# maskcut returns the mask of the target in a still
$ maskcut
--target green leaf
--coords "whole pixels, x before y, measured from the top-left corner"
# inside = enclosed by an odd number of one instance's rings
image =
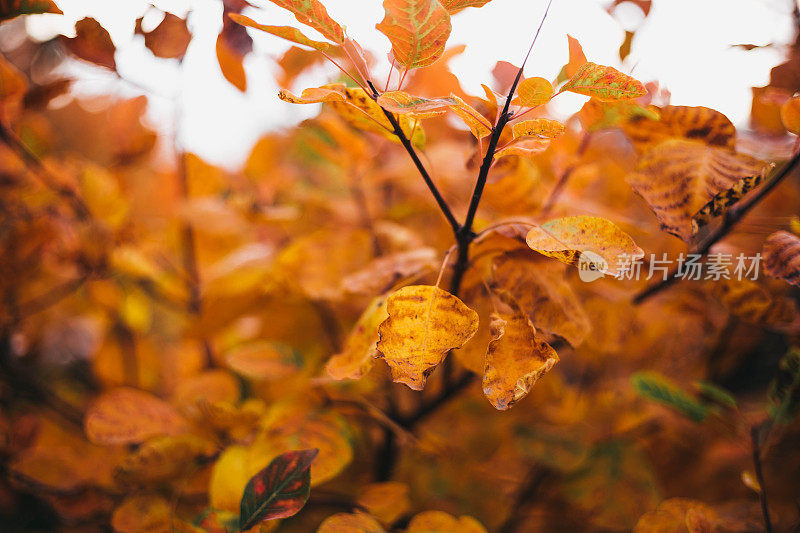
[[[631,383],[635,390],[643,397],[662,404],[677,411],[691,420],[698,423],[704,421],[710,412],[709,408],[688,394],[662,375],[654,372],[644,372],[631,375]]]
[[[710,401],[721,406],[733,409],[737,409],[738,405],[736,399],[731,392],[710,382],[701,380],[694,383],[695,387],[699,394]]]
[[[310,493],[310,465],[320,450],[316,449],[298,450],[285,453],[277,457],[267,466],[250,479],[246,486],[241,500],[239,524],[242,531],[248,530],[262,521],[287,518],[293,516],[305,505]]]
[[[768,410],[770,416],[776,423],[789,424],[800,412],[800,350],[793,348],[780,360],[778,374],[770,387],[768,395],[771,403]]]
[[[0,21],[11,19],[21,15],[50,13],[55,14],[64,14],[52,0],[2,0],[0,3]]]

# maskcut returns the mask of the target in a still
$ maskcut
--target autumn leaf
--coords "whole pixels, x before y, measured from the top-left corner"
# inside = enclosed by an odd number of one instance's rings
[[[702,533],[716,531],[721,521],[716,512],[709,506],[699,501],[682,498],[673,498],[661,502],[656,509],[645,514],[640,518],[633,529],[633,533],[650,533],[658,531],[687,531],[691,533]]]
[[[440,511],[425,511],[414,516],[409,523],[406,533],[428,533],[432,532],[441,533],[487,533],[486,529],[477,520],[470,516],[465,515],[460,517],[455,517],[444,512]]]
[[[410,497],[410,489],[406,484],[399,482],[390,481],[386,482],[369,484],[358,497],[357,502],[384,524],[393,524],[396,520],[409,511],[411,507]]]
[[[512,130],[514,138],[527,137],[534,137],[555,138],[565,134],[565,125],[555,120],[543,118],[537,118],[535,119],[527,120],[514,124]]]
[[[141,443],[151,437],[161,435],[177,435],[187,430],[186,422],[173,407],[156,397],[146,392],[130,388],[118,388],[100,395],[88,409],[85,420],[85,428],[87,436],[92,442],[109,445]]]
[[[570,35],[567,35],[568,41],[568,62],[559,73],[555,83],[558,84],[568,80],[573,77],[580,67],[587,63],[587,60],[582,47],[578,40]]]
[[[593,269],[612,276],[619,276],[630,263],[643,257],[644,253],[625,232],[621,230],[613,223],[605,218],[588,216],[573,216],[549,221],[543,225],[532,228],[527,235],[526,242],[531,249],[570,265],[581,267],[582,262],[585,266],[594,265]]]
[[[500,159],[507,156],[516,156],[530,158],[545,151],[550,145],[552,141],[548,138],[522,138],[498,150],[495,154],[495,159]]]
[[[315,41],[307,37],[299,30],[295,28],[287,26],[273,26],[260,24],[249,18],[238,13],[232,13],[228,16],[235,22],[243,26],[254,28],[298,44],[310,47],[318,51],[325,51],[330,48],[330,44],[325,42]]]
[[[194,435],[179,435],[175,436],[161,436],[152,438],[144,443],[128,455],[115,471],[115,478],[124,485],[152,486],[170,481],[186,475],[192,468],[196,468],[200,461],[212,457],[216,451],[214,443]]]
[[[522,311],[513,299],[506,299],[511,312],[492,313],[490,328],[491,338],[486,356],[485,370],[482,382],[483,391],[489,401],[497,410],[506,410],[525,397],[540,377],[549,372],[559,359],[554,349],[542,339],[529,319]]]
[[[361,512],[357,512],[352,514],[346,513],[340,513],[329,517],[322,522],[315,533],[386,533],[386,531],[376,519],[369,515]]]
[[[710,412],[709,408],[682,390],[676,385],[662,375],[652,372],[638,373],[631,376],[631,383],[635,390],[643,397],[662,404],[675,410],[684,416],[697,423],[704,421]]]
[[[344,32],[341,26],[330,17],[324,5],[317,0],[269,0],[279,6],[292,12],[298,21],[316,30],[326,38],[335,43],[341,45],[344,41]]]
[[[152,52],[154,56],[161,58],[173,58],[182,59],[185,55],[192,38],[192,35],[187,26],[186,20],[167,12],[158,26],[149,32],[145,32],[142,27],[143,18],[137,19],[134,33],[144,37],[145,46]]]
[[[658,218],[664,230],[689,242],[700,227],[721,214],[763,180],[767,167],[764,163],[752,157],[721,148],[709,146],[699,141],[683,140],[670,140],[651,148],[639,160],[636,171],[628,176],[628,182],[647,202]]]
[[[435,270],[439,265],[437,259],[438,253],[432,248],[418,248],[413,250],[394,253],[377,258],[361,270],[345,277],[342,281],[342,287],[350,293],[371,295],[380,294],[390,289],[397,283],[405,279],[416,278],[427,272]]]
[[[769,236],[764,243],[763,254],[763,259],[766,272],[770,275],[776,278],[781,279],[792,285],[800,285],[800,238],[792,233],[785,231],[778,231]]]
[[[341,84],[331,84],[320,87],[304,89],[299,97],[294,95],[288,91],[282,89],[279,93],[279,98],[284,101],[295,104],[311,104],[335,101],[345,101],[347,97],[345,91],[346,87]]]
[[[474,335],[478,327],[478,315],[455,296],[437,287],[429,286],[408,286],[394,293],[387,299],[387,311],[389,318],[380,325],[377,350],[391,368],[393,381],[406,384],[412,390],[422,390],[427,377],[443,360],[449,351],[460,347]]]
[[[375,27],[389,38],[392,44],[392,52],[396,61],[408,70],[431,65],[442,56],[451,30],[450,14],[437,0],[384,0],[385,18]]]
[[[108,32],[94,18],[86,17],[76,22],[75,26],[76,36],[72,38],[62,37],[62,41],[72,54],[81,59],[112,70],[116,70],[116,63],[115,58],[116,48]]]
[[[534,107],[546,104],[554,96],[554,90],[552,84],[546,79],[539,77],[525,79],[520,83],[517,92],[517,98],[512,101],[512,104],[527,107]]]
[[[782,104],[780,112],[781,120],[786,130],[796,135],[800,135],[800,97],[794,97]]]
[[[143,531],[158,532],[167,532],[172,531],[172,511],[168,502],[163,497],[152,495],[144,495],[140,496],[131,496],[127,498],[115,509],[111,519],[111,525],[116,533],[139,533]]]
[[[8,20],[21,15],[50,13],[55,14],[64,14],[52,0],[5,0],[0,3],[0,21]]]
[[[236,373],[249,379],[260,380],[278,380],[287,378],[295,374],[301,369],[302,361],[296,352],[290,347],[272,342],[261,341],[241,345],[226,353],[225,358],[228,366]]]
[[[666,106],[662,107],[648,106],[645,112],[639,109],[626,120],[620,121],[623,130],[630,139],[636,149],[643,152],[665,141],[672,139],[681,139],[701,141],[707,145],[733,149],[735,145],[736,131],[734,125],[724,114],[706,107]]]
[[[592,97],[581,109],[578,115],[583,126],[587,131],[592,132],[617,127],[627,127],[626,132],[630,130],[630,125],[636,123],[639,118],[648,119],[648,123],[659,124],[660,114],[655,106],[642,106],[635,101],[627,100],[611,102],[605,102]],[[649,128],[643,134],[649,135]]]
[[[494,258],[492,266],[492,285],[497,290],[501,290],[515,300],[521,310],[527,314],[531,322],[538,330],[562,337],[573,346],[578,346],[584,341],[591,328],[589,320],[580,301],[570,286],[564,279],[561,271],[550,269],[535,258],[531,252],[522,250],[507,253]]]
[[[245,92],[247,88],[247,79],[243,64],[245,58],[253,49],[253,43],[252,39],[244,27],[236,23],[230,18],[231,14],[238,13],[248,5],[245,0],[223,0],[222,28],[216,40],[216,50],[217,60],[221,71],[226,80],[239,90]]]
[[[346,340],[342,351],[332,356],[326,366],[326,372],[336,380],[349,379],[359,379],[368,373],[372,366],[378,340],[378,328],[388,317],[386,310],[386,296],[380,296],[373,300],[358,320]]]
[[[379,96],[377,102],[381,107],[388,111],[399,114],[409,114],[419,119],[429,118],[443,114],[454,105],[459,105],[456,101],[451,98],[436,98],[432,99],[411,95],[403,91],[389,91]]]
[[[469,7],[479,8],[484,6],[492,0],[440,0],[443,7],[452,15],[456,14]]]
[[[647,91],[642,83],[627,75],[620,72],[612,67],[604,66],[589,62],[581,66],[567,83],[561,88],[561,92],[568,91],[606,101],[626,100],[640,97],[646,95]]]
[[[455,95],[451,95],[451,99],[455,102],[450,108],[469,128],[472,133],[477,139],[481,139],[491,134],[492,130],[492,125],[487,119],[471,106]]]
[[[310,449],[287,452],[274,459],[270,464],[250,479],[245,488],[242,498],[239,523],[242,531],[249,529],[260,522],[291,517],[305,505],[310,493],[310,466],[320,450]]]

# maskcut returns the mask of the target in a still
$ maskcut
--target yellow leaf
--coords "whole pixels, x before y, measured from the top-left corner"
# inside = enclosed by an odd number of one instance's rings
[[[542,254],[556,259],[570,265],[596,270],[603,274],[618,276],[631,261],[642,258],[644,253],[629,236],[606,218],[587,216],[572,216],[550,221],[540,226],[532,228],[527,235],[526,242],[530,248]]]
[[[478,8],[482,7],[492,0],[439,0],[445,9],[452,15],[456,14],[469,7],[473,7]]]
[[[486,529],[475,519],[470,516],[462,516],[458,518],[441,511],[425,511],[414,516],[405,532],[408,533],[487,533]]]
[[[85,419],[85,430],[88,438],[93,442],[100,444],[135,444],[157,435],[175,435],[185,432],[187,428],[185,421],[174,408],[162,400],[148,393],[133,388],[118,388],[98,396],[88,410]]]
[[[217,449],[214,443],[192,435],[181,435],[177,436],[163,436],[150,439],[126,457],[115,472],[115,477],[124,486],[135,485],[150,486],[178,479],[187,474],[193,467],[197,466],[197,459],[211,457]]]
[[[317,530],[317,533],[385,533],[385,530],[377,520],[369,515],[359,512],[351,514],[347,513],[341,513],[331,516],[324,520]]]
[[[641,82],[611,67],[599,65],[589,62],[581,66],[567,83],[562,87],[561,91],[568,91],[608,101],[633,99],[646,95],[647,91]]]
[[[357,503],[364,506],[369,512],[385,524],[392,524],[412,507],[409,497],[409,488],[406,484],[398,482],[384,482],[368,485],[357,499]]]
[[[377,102],[379,105],[388,111],[399,114],[408,114],[420,119],[429,118],[443,114],[452,106],[457,103],[452,98],[437,98],[431,99],[423,97],[411,95],[403,91],[389,91],[378,97]]]
[[[141,496],[131,496],[127,498],[115,509],[111,519],[111,525],[116,533],[139,533],[143,532],[158,533],[170,533],[172,529],[172,511],[168,502],[163,497],[152,495],[145,495]]]
[[[524,79],[520,84],[517,90],[517,98],[512,101],[513,104],[528,107],[534,107],[548,103],[553,96],[554,92],[552,84],[546,79],[539,77]]]
[[[294,43],[310,47],[319,51],[325,51],[330,48],[330,44],[325,42],[315,41],[307,37],[299,30],[295,28],[287,26],[273,26],[260,24],[249,18],[238,13],[230,13],[229,16],[233,21],[246,27],[251,27],[282,38]]]
[[[460,347],[474,335],[478,327],[478,315],[455,296],[435,286],[408,286],[394,293],[388,298],[387,307],[389,318],[380,325],[377,349],[390,367],[394,381],[405,384],[415,390],[422,390],[427,377],[443,360],[449,351]]]
[[[329,375],[337,380],[350,379],[359,379],[368,373],[372,366],[378,340],[378,327],[388,316],[386,309],[386,296],[381,296],[374,299],[360,317],[349,335],[341,352],[332,356],[326,365],[326,369]]]
[[[378,134],[394,142],[400,142],[394,131],[393,127],[380,105],[360,87],[353,88],[349,87],[344,89],[345,101],[333,100],[328,100],[329,106],[353,127]],[[415,146],[422,146],[425,142],[425,134],[421,124],[417,120],[405,115],[396,116],[404,135],[409,138]]]
[[[336,101],[346,101],[345,88],[344,84],[330,84],[321,87],[304,89],[300,97],[294,95],[290,92],[285,90],[281,90],[278,95],[280,99],[289,103],[298,104],[311,104]]]
[[[565,279],[561,269],[555,269],[531,256],[530,252],[520,250],[506,253],[494,259],[492,266],[492,285],[510,295],[518,304],[521,310],[527,314],[532,324],[539,330],[562,337],[573,346],[578,346],[585,340],[591,328],[590,321],[581,303]]]
[[[389,38],[392,44],[392,52],[396,61],[407,69],[429,66],[438,60],[442,55],[452,28],[449,13],[437,0],[384,0],[385,18],[375,27]]]
[[[706,224],[714,217],[719,215],[762,181],[768,167],[762,162],[752,157],[721,148],[709,146],[700,141],[684,140],[669,140],[651,148],[639,160],[636,172],[629,175],[627,181],[647,202],[658,218],[664,230],[689,242],[700,227]]]
[[[344,40],[344,32],[341,26],[329,16],[324,5],[317,0],[269,0],[279,6],[292,12],[298,21],[316,30],[326,38],[337,44],[343,44]]]
[[[543,118],[538,118],[524,121],[514,124],[512,129],[514,138],[533,136],[537,137],[554,138],[562,135],[566,132],[564,124],[555,120]]]
[[[484,376],[482,382],[483,391],[490,403],[498,410],[506,410],[526,396],[538,379],[550,370],[559,360],[555,350],[542,339],[529,319],[520,309],[518,304],[512,299],[508,299],[507,305],[511,308],[511,313],[492,313],[490,329],[491,338],[486,356]]]
[[[800,239],[797,235],[784,231],[779,231],[769,236],[764,244],[763,257],[766,272],[770,275],[776,278],[781,279],[792,285],[800,285]]]
[[[250,460],[251,456],[246,447],[235,445],[227,448],[219,457],[213,467],[208,489],[209,501],[212,508],[227,511],[238,512],[244,489],[250,478],[268,463],[269,459],[261,461],[265,464],[255,463]]]

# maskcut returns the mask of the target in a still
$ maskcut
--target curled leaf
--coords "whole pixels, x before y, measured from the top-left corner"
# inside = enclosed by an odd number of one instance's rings
[[[491,134],[492,130],[492,125],[487,119],[471,106],[455,95],[451,95],[450,98],[454,103],[450,108],[469,128],[472,133],[476,138],[481,139]]]
[[[492,0],[440,0],[443,7],[452,15],[456,14],[469,7],[473,7],[478,8],[482,7]]]
[[[330,84],[321,87],[304,89],[299,97],[286,90],[281,90],[278,95],[280,99],[286,102],[294,104],[311,104],[336,101],[346,101],[345,86],[341,84]]]
[[[568,82],[564,86],[560,91],[568,91],[608,101],[633,99],[646,95],[647,91],[641,82],[611,67],[599,65],[589,62],[580,67]]]
[[[173,58],[182,59],[185,55],[192,38],[192,35],[187,26],[186,20],[167,12],[158,26],[151,31],[145,32],[142,27],[142,22],[143,18],[137,19],[135,27],[135,33],[144,37],[145,46],[152,52],[154,56],[161,58]]]
[[[75,23],[76,36],[72,38],[61,37],[66,47],[72,54],[81,59],[112,70],[116,70],[115,54],[116,48],[107,30],[100,25],[94,18],[86,17]]]
[[[377,350],[391,368],[393,381],[405,384],[415,390],[422,390],[428,375],[439,365],[450,350],[460,347],[474,335],[478,327],[478,315],[455,296],[435,286],[408,286],[394,293],[387,299],[387,312],[389,317],[379,326],[379,339]]]
[[[392,44],[392,53],[396,61],[408,70],[431,65],[442,56],[452,28],[449,13],[437,0],[384,0],[385,18],[375,27],[389,38]]]
[[[681,140],[671,140],[662,143],[647,151],[640,159],[635,172],[628,176],[628,182],[647,202],[658,218],[664,230],[689,242],[700,227],[725,210],[762,181],[768,166],[752,157],[722,148],[709,146],[699,141]]]
[[[484,376],[482,381],[483,391],[489,401],[497,410],[506,410],[526,396],[538,379],[550,370],[559,360],[555,350],[543,340],[530,320],[521,310],[515,301],[509,300],[510,313],[494,313],[491,317],[490,332],[491,338],[486,356]]]
[[[273,26],[260,24],[249,18],[238,13],[232,13],[228,16],[235,22],[243,26],[257,29],[295,43],[309,47],[319,51],[325,51],[330,48],[330,44],[325,42],[315,41],[307,37],[299,30],[295,28],[287,26]]]
[[[252,477],[245,487],[241,501],[240,516],[240,530],[245,531],[264,521],[292,517],[305,505],[310,493],[310,466],[320,450],[310,449],[287,452],[273,459],[269,465]]]

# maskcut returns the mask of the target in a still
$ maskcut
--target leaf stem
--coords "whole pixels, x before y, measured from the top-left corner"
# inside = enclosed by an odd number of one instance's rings
[[[760,445],[759,441],[761,431],[764,426],[763,424],[752,426],[750,431],[752,446],[752,454],[755,472],[760,489],[759,494],[761,507],[766,533],[772,533],[772,526],[768,506],[768,502],[762,466]]]
[[[770,179],[749,197],[728,210],[719,226],[691,249],[691,254],[704,255],[717,243],[728,235],[731,231],[742,219],[748,213],[771,192],[788,176],[795,170],[800,163],[800,152],[796,152],[792,158],[776,171]],[[678,267],[672,269],[665,279],[645,289],[634,297],[633,304],[640,304],[651,297],[674,284],[680,280]]]

